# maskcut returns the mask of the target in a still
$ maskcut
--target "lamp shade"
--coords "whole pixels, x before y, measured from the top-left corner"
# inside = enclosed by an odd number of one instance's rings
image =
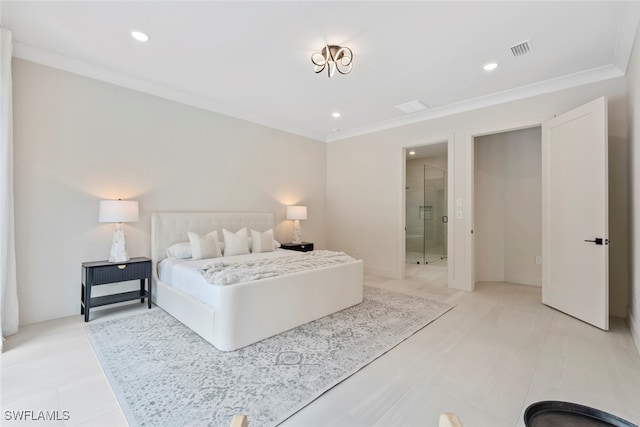
[[[100,200],[99,218],[99,222],[119,223],[124,222],[135,222],[139,220],[139,216],[138,201],[108,200]]]
[[[307,207],[305,206],[287,206],[286,217],[290,220],[306,220],[307,218]]]

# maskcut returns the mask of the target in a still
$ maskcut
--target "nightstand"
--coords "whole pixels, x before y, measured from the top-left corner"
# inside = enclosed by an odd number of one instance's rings
[[[281,248],[284,249],[304,252],[313,251],[314,249],[314,244],[312,243],[307,242],[303,242],[299,244],[289,243],[285,243],[281,244]]]
[[[84,314],[84,321],[89,322],[90,308],[111,304],[140,299],[140,303],[144,303],[145,297],[148,302],[148,308],[151,309],[151,262],[150,258],[140,257],[138,258],[132,258],[125,262],[113,262],[105,261],[83,262],[82,267],[81,290],[81,314]],[[98,297],[91,297],[91,289],[94,286],[140,279],[140,289],[133,291],[107,295]]]

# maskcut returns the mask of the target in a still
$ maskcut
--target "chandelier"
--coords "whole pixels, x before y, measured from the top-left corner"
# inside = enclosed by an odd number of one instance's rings
[[[342,74],[346,74],[350,73],[352,66],[353,52],[347,47],[343,47],[335,45],[326,45],[321,52],[312,53],[311,60],[314,65],[314,69],[315,73],[320,73],[326,68],[328,73],[328,77],[332,77],[336,70]]]

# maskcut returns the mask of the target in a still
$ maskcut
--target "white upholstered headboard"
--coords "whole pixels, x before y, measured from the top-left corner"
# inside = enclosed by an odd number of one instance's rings
[[[223,239],[222,228],[235,232],[244,227],[258,231],[265,231],[274,227],[274,213],[222,212],[154,212],[151,217],[151,256],[154,264],[166,258],[166,248],[175,243],[188,241],[187,231],[191,231],[203,235],[217,229],[219,238]]]

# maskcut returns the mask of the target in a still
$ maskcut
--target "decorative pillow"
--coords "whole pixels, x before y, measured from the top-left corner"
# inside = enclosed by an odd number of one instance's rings
[[[188,259],[192,257],[191,245],[190,242],[181,242],[171,245],[168,249],[167,247],[166,253],[167,257],[171,258],[175,258]]]
[[[252,252],[256,253],[265,252],[269,252],[274,251],[274,244],[273,231],[274,230],[270,229],[264,232],[259,232],[251,229]]]
[[[222,256],[218,240],[217,231],[214,230],[203,237],[196,233],[192,232],[188,232],[192,255],[192,259],[196,260],[201,259],[220,257]]]
[[[235,233],[225,229],[223,229],[223,233],[225,246],[225,256],[232,256],[236,255],[249,254],[248,235],[246,227],[242,229]]]

